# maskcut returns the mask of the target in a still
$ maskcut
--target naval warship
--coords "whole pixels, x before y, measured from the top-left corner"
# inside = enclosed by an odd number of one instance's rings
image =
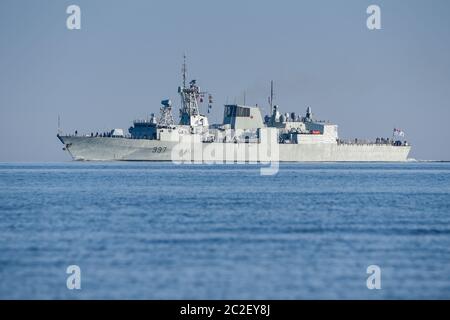
[[[218,163],[232,162],[243,163],[294,162],[397,162],[406,161],[411,147],[403,138],[403,133],[395,129],[391,138],[378,138],[374,141],[365,141],[356,139],[345,141],[339,138],[337,124],[316,120],[309,106],[306,110],[306,114],[302,116],[293,113],[282,113],[278,105],[273,105],[273,82],[269,99],[270,113],[263,118],[260,107],[241,104],[228,104],[224,106],[223,122],[219,124],[209,124],[207,114],[212,106],[212,97],[209,93],[201,91],[195,79],[187,83],[186,62],[182,69],[182,85],[178,87],[178,92],[181,97],[180,118],[176,124],[172,113],[173,105],[170,99],[161,101],[160,114],[157,118],[154,114],[144,120],[136,120],[126,133],[123,129],[115,129],[102,133],[78,134],[64,134],[58,129],[57,136],[64,146],[63,150],[67,151],[74,160],[109,161],[160,161]],[[207,112],[201,112],[205,107]]]

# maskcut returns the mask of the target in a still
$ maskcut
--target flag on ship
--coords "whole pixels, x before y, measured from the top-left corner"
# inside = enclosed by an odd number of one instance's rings
[[[400,129],[394,128],[394,135],[402,137],[405,135],[404,131],[403,131]]]

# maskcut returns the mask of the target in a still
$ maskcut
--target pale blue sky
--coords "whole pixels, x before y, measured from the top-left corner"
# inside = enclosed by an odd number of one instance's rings
[[[304,113],[306,106],[311,106],[316,117],[338,123],[341,138],[390,136],[394,126],[403,129],[413,146],[412,158],[450,160],[450,136],[448,126],[450,116],[450,0],[387,1],[375,0],[246,1],[242,0],[212,1],[112,1],[94,0],[48,1],[1,0],[0,7],[0,161],[63,161],[69,159],[56,137],[58,113],[65,132],[93,132],[116,128],[128,128],[133,120],[158,111],[161,99],[170,97],[178,108],[179,102],[176,90],[180,82],[180,71],[183,52],[187,52],[189,75],[199,80],[200,86],[214,94],[215,106],[209,122],[220,122],[224,102],[241,101],[245,90],[248,104],[266,106],[270,79],[275,80],[276,102],[283,110]],[[377,3],[382,9],[382,31],[369,31],[366,27],[366,7]],[[70,31],[66,28],[66,7],[71,4],[80,5],[82,12],[82,30]]]

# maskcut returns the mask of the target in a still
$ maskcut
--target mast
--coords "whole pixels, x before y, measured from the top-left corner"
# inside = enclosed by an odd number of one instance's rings
[[[271,95],[270,99],[271,103],[271,108],[273,105],[273,98],[274,94],[273,89],[273,80],[271,80]]]
[[[200,115],[199,108],[198,104],[201,97],[202,92],[200,92],[200,88],[196,85],[196,80],[191,80],[188,87],[186,86],[187,76],[187,72],[186,55],[183,56],[182,75],[182,87],[178,87],[178,91],[181,97],[180,122],[181,125],[191,125],[191,116],[196,116]]]
[[[273,80],[271,80],[270,89],[269,105],[270,109],[269,111],[269,115],[272,114],[273,106],[274,91],[273,86]]]
[[[182,82],[183,88],[186,88],[187,69],[186,62],[186,54],[184,54],[183,57],[182,74]]]
[[[62,134],[60,119],[60,115],[58,115],[58,119],[57,123],[58,122],[57,124],[58,128],[57,127],[58,133],[58,134]]]
[[[203,98],[209,93],[207,92],[202,92],[197,84],[195,79],[191,80],[188,85],[188,87],[186,83],[187,79],[187,72],[186,55],[183,56],[182,75],[182,86],[178,87],[178,92],[181,98],[180,119],[180,125],[192,125],[198,121],[191,117],[196,117],[201,116],[199,108],[199,104],[203,102]],[[208,97],[208,113],[211,108],[212,102],[212,97],[210,94]]]

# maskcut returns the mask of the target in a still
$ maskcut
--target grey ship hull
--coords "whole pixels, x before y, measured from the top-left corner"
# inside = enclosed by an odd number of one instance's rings
[[[176,142],[155,140],[102,137],[58,136],[74,160],[97,161],[180,161],[179,150],[184,152],[182,157],[183,161],[216,162],[258,162],[267,161],[258,149],[258,143],[243,144],[225,143],[209,143],[185,144],[180,147],[180,143]],[[289,162],[343,162],[347,161],[362,162],[406,162],[411,146],[397,146],[377,144],[341,144],[319,143],[317,144],[278,144],[278,157],[272,159],[272,161]]]

